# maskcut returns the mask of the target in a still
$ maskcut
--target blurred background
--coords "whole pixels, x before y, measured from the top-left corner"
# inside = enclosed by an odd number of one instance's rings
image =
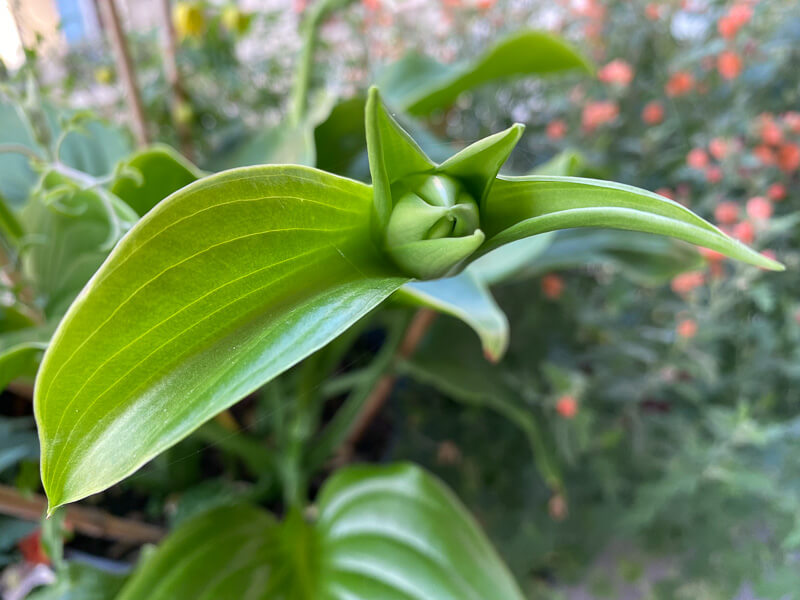
[[[435,158],[518,121],[528,127],[508,166],[509,173],[543,172],[611,179],[657,191],[689,207],[733,235],[787,264],[787,274],[774,275],[655,238],[586,230],[562,232],[513,278],[493,288],[512,328],[510,352],[497,366],[485,361],[473,333],[457,320],[439,318],[419,352],[406,362],[390,400],[359,441],[355,456],[365,460],[417,460],[449,483],[486,530],[531,598],[800,599],[800,187],[800,4],[794,0],[342,0],[321,11],[319,0],[185,1],[137,0],[0,0],[0,144],[24,146],[20,152],[0,154],[0,195],[32,227],[43,222],[35,213],[36,175],[25,155],[49,156],[104,183],[119,175],[118,163],[143,144],[166,143],[203,171],[264,162],[301,162],[357,178],[368,178],[363,150],[363,93],[371,83],[413,76],[397,72],[397,62],[416,52],[448,68],[475,69],[488,50],[528,28],[560,34],[595,65],[594,72],[543,77],[496,73],[468,85],[450,106],[410,111],[409,126],[425,133],[423,147]],[[67,552],[105,570],[92,584],[100,591],[131,551],[124,541],[99,540],[83,531],[48,533],[20,515],[40,494],[37,442],[30,407],[30,380],[8,386],[0,402],[0,560],[5,598],[23,598],[32,584],[54,579],[45,544],[67,537]],[[0,351],[23,339],[45,341],[76,293],[129,224],[120,211],[115,234],[104,218],[61,247],[38,244],[19,273],[7,253],[0,256]],[[135,476],[90,501],[105,513],[171,526],[192,513],[237,494],[246,478],[235,464],[236,453],[206,433],[186,439]],[[235,416],[250,435],[265,435],[255,400]],[[306,81],[302,79],[304,38],[317,35]],[[79,245],[90,257],[79,267],[65,249]],[[51,586],[35,598],[100,598],[105,595],[56,595]],[[358,357],[373,355],[380,342],[365,336]],[[552,470],[561,481],[557,494],[547,480]],[[57,235],[51,222],[36,235]]]

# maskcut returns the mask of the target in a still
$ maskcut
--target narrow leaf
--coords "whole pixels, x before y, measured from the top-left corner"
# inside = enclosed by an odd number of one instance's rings
[[[548,33],[532,31],[524,31],[505,38],[477,58],[452,65],[445,65],[418,54],[411,54],[388,67],[378,80],[391,106],[416,114],[425,114],[451,103],[462,93],[486,83],[504,78],[525,75],[540,75],[573,69],[591,71],[590,63],[573,48],[558,38]]]
[[[42,478],[52,507],[78,499],[112,485],[234,403],[336,337],[406,282],[377,252],[371,240],[371,187],[303,167],[266,166],[234,170],[205,178],[178,191],[145,216],[113,252],[64,317],[45,356],[36,384],[35,408],[42,446]]]
[[[469,269],[454,277],[431,281],[412,282],[405,285],[393,295],[395,299],[420,306],[428,307],[460,319],[472,328],[480,338],[484,353],[491,361],[496,362],[501,359],[508,345],[509,327],[508,321],[503,311],[497,304],[489,289],[471,270]]]
[[[24,230],[16,216],[0,192],[0,234],[7,242],[12,247],[16,247],[20,239],[24,234]]]
[[[485,253],[506,243],[529,236],[554,230],[578,227],[601,227],[632,230],[669,236],[712,249],[745,262],[773,270],[783,270],[783,266],[731,238],[678,203],[651,192],[630,186],[606,181],[568,177],[529,176],[525,177],[499,177],[491,191],[482,214],[482,225],[487,235],[487,241],[479,253]]]
[[[31,377],[35,376],[37,366],[40,358],[47,345],[46,343],[31,342],[21,344],[10,348],[0,353],[0,391],[2,391],[10,382],[19,377]]]

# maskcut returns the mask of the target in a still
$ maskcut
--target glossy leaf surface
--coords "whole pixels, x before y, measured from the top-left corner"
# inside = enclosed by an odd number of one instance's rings
[[[630,186],[606,181],[569,177],[530,176],[526,177],[501,177],[492,188],[482,215],[482,224],[487,234],[487,241],[481,250],[481,254],[515,240],[545,232],[576,227],[598,227],[631,230],[668,236],[715,250],[733,258],[772,270],[783,270],[782,265],[760,254],[728,236],[678,203],[651,192]]]
[[[435,598],[439,600],[522,600],[520,591],[484,535],[462,505],[442,483],[416,466],[402,465],[352,467],[340,471],[325,484],[319,499],[319,518],[311,526],[292,518],[278,527],[264,511],[247,507],[223,508],[202,515],[182,525],[138,571],[120,596],[120,600],[163,600],[175,598],[220,599],[249,598],[255,600],[283,598],[298,600],[399,600]]]
[[[406,281],[375,252],[370,233],[371,194],[368,186],[302,167],[259,167],[230,171],[207,178],[186,187],[148,213],[114,251],[65,316],[44,359],[36,384],[35,409],[42,445],[42,475],[52,507],[104,489],[129,474],[224,409],[337,336]]]
[[[544,32],[526,31],[505,38],[475,59],[451,65],[446,65],[419,54],[411,54],[386,69],[379,79],[379,83],[391,105],[414,114],[425,114],[451,103],[463,92],[492,81],[514,76],[529,75],[541,75],[571,69],[591,70],[589,63],[574,49],[558,38]]]
[[[481,340],[484,354],[491,360],[496,362],[502,357],[508,344],[509,326],[507,318],[494,299],[487,286],[472,270],[468,269],[456,276],[439,280],[414,282],[406,284],[393,296],[398,300],[436,310],[462,320],[474,330]]]

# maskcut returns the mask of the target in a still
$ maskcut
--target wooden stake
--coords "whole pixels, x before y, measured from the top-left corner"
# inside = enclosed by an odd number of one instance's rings
[[[139,146],[144,146],[148,144],[148,137],[144,110],[138,86],[136,82],[134,69],[124,34],[114,0],[98,0],[101,10],[103,22],[110,39],[114,52],[119,76],[124,86],[124,90],[131,116],[134,135]]]
[[[176,117],[180,108],[188,103],[188,96],[183,84],[177,60],[177,40],[172,20],[170,0],[159,0],[162,13],[162,35],[164,50],[164,66],[166,78],[172,89],[172,118],[179,136],[181,153],[188,159],[193,160],[193,153],[191,131],[187,124],[179,121]]]

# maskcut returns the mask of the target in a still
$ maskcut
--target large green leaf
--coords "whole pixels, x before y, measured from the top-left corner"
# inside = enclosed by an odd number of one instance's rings
[[[111,192],[124,201],[141,216],[145,214],[170,194],[202,177],[204,173],[194,165],[167,145],[156,145],[135,154],[124,162],[124,170],[111,186]]]
[[[138,569],[118,600],[162,600],[184,598],[224,600],[290,598],[294,600],[520,600],[524,597],[481,530],[455,496],[439,481],[414,465],[352,467],[338,472],[325,484],[319,499],[319,516],[313,525],[304,524],[296,514],[279,527],[265,511],[245,506],[215,509],[185,523]]]
[[[449,65],[442,64],[430,58],[414,53],[387,67],[378,79],[389,103],[394,107],[415,114],[424,114],[453,102],[461,93],[491,81],[514,76],[552,73],[572,69],[592,70],[590,64],[573,48],[551,34],[533,31],[524,31],[505,38],[475,59]]]
[[[36,382],[35,409],[42,445],[42,477],[52,507],[104,490],[232,404],[337,336],[407,281],[374,250],[371,234],[372,191],[368,186],[303,167],[264,167],[237,169],[209,177],[183,188],[146,215],[118,246],[64,317],[46,354]]]
[[[508,345],[509,327],[507,318],[494,299],[487,285],[469,269],[456,276],[439,280],[414,282],[406,284],[395,294],[394,298],[403,302],[434,309],[462,320],[474,330],[480,338],[485,356],[495,363],[502,357]]]
[[[478,254],[483,254],[512,241],[550,231],[578,227],[598,227],[630,230],[665,235],[715,250],[733,258],[772,270],[784,270],[781,264],[758,253],[728,236],[678,203],[654,193],[627,185],[605,181],[572,177],[539,176],[513,177],[500,176],[492,188],[481,216],[481,222],[488,239]]]
[[[29,342],[14,346],[6,350],[0,352],[0,391],[2,391],[10,382],[18,377],[34,377],[42,353],[47,346],[47,343],[37,342]]]

